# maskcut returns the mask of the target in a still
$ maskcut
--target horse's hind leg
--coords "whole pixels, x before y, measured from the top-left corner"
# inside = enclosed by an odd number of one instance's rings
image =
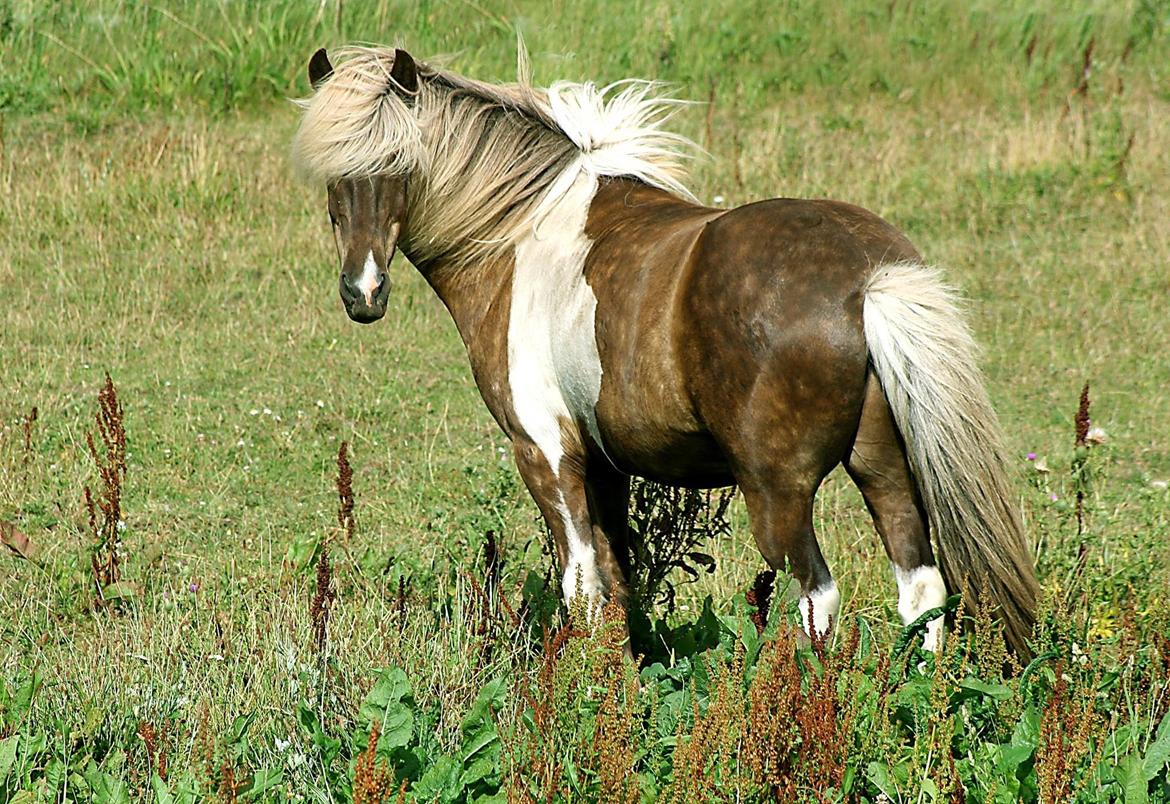
[[[840,595],[817,542],[812,523],[813,498],[821,477],[812,478],[786,468],[774,467],[773,471],[762,473],[752,472],[737,478],[747,506],[752,529],[758,547],[771,569],[784,570],[786,565],[800,586],[801,592],[799,604],[802,625],[811,635],[813,628],[819,635],[828,632],[839,611]]]
[[[907,625],[929,609],[943,605],[946,598],[945,584],[935,563],[928,535],[926,515],[913,479],[903,443],[878,380],[871,372],[867,380],[866,392],[859,427],[846,469],[860,489],[892,564],[899,591],[898,613]],[[924,647],[937,651],[941,646],[943,623],[941,616],[928,625]]]

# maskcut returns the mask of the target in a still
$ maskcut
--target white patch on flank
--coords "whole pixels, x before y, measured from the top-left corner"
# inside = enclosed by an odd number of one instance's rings
[[[831,580],[827,585],[821,586],[800,597],[798,604],[801,617],[801,626],[807,632],[809,628],[810,612],[810,605],[812,610],[812,624],[818,635],[828,633],[830,626],[830,617],[835,624],[839,611],[841,598],[835,582]]]
[[[907,626],[928,610],[943,606],[946,600],[946,588],[940,572],[936,566],[920,566],[909,571],[895,566],[894,572],[899,591],[898,613]],[[924,647],[928,650],[936,652],[942,648],[944,617],[939,617],[928,623],[924,639]]]
[[[371,249],[368,254],[364,264],[362,273],[357,284],[358,288],[365,298],[367,305],[373,305],[373,295],[377,288],[379,283],[378,276],[378,269]]]
[[[602,369],[595,336],[596,297],[583,276],[584,261],[592,243],[584,234],[590,204],[598,185],[595,175],[570,167],[575,176],[568,188],[549,203],[538,225],[516,245],[508,339],[508,376],[514,412],[523,430],[544,456],[558,480],[563,455],[562,422],[572,426],[582,421],[595,441],[601,443],[594,410],[600,393]],[[565,526],[569,555],[563,581],[566,602],[579,592],[597,598],[602,593],[591,532],[580,533],[561,493],[557,506]]]

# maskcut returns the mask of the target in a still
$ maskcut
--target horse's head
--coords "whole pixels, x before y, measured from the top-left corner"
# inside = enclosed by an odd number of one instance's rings
[[[407,194],[407,175],[400,172],[338,178],[328,183],[328,210],[341,265],[339,284],[340,295],[347,313],[352,320],[361,323],[370,323],[379,319],[385,314],[389,291],[388,267],[395,250],[406,214]],[[397,50],[390,74],[393,87],[409,94],[417,91],[418,76],[415,62],[405,51]],[[308,68],[310,81],[315,89],[329,78],[333,69],[325,50],[321,48],[311,57]]]

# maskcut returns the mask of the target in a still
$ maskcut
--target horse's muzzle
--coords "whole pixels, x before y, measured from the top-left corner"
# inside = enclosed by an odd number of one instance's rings
[[[385,273],[379,274],[377,286],[368,298],[363,294],[358,286],[343,271],[340,276],[339,283],[339,290],[342,301],[348,316],[354,321],[360,323],[371,323],[380,319],[384,316],[388,300],[390,283],[388,277]]]

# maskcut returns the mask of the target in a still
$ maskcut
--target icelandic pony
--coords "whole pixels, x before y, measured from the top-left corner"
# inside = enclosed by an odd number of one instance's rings
[[[387,268],[396,246],[421,273],[453,315],[484,402],[513,445],[517,467],[554,537],[566,601],[578,594],[626,603],[629,565],[627,522],[630,475],[687,487],[739,485],[758,547],[772,569],[789,568],[801,587],[799,605],[806,628],[825,632],[837,614],[841,597],[813,533],[813,498],[824,476],[841,463],[860,489],[892,563],[902,619],[908,623],[944,603],[948,587],[996,606],[1010,648],[1026,657],[1038,590],[1032,560],[1008,480],[1000,429],[975,360],[977,350],[953,293],[900,232],[868,210],[836,201],[771,199],[728,210],[703,207],[683,185],[686,141],[662,126],[678,102],[656,96],[654,84],[630,80],[607,87],[561,82],[539,90],[525,76],[510,86],[480,82],[417,61],[401,49],[350,48],[335,67],[321,49],[308,64],[313,88],[291,151],[301,173],[327,187],[330,218],[341,262],[340,296],[351,319],[366,323],[384,316],[389,292]],[[941,616],[927,626],[926,647],[939,649],[944,625]]]

